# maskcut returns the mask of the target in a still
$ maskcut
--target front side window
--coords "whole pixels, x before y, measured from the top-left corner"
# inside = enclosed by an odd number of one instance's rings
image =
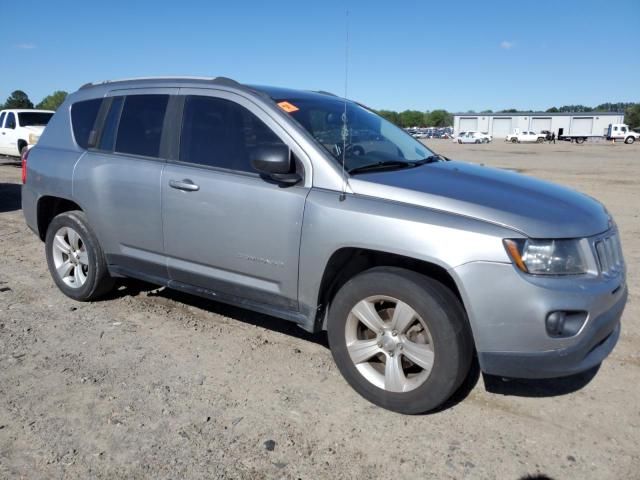
[[[22,112],[18,113],[19,126],[46,126],[53,115],[53,113],[45,112]]]
[[[5,128],[10,129],[15,129],[16,127],[16,122],[15,115],[13,112],[9,112],[7,115],[6,121]]]
[[[71,108],[72,126],[75,140],[80,147],[85,149],[89,147],[89,139],[92,131],[102,102],[101,98],[73,103]]]
[[[0,115],[0,128],[4,127],[3,126],[3,124],[6,114],[6,112],[2,112]]]
[[[163,123],[168,102],[170,95],[130,95],[125,99],[120,118],[115,148],[115,152],[151,157],[159,157]]]
[[[247,109],[229,100],[204,96],[187,96],[185,100],[180,143],[180,153],[179,160],[183,162],[244,172],[255,172],[250,163],[251,153],[253,149],[259,146],[283,144],[279,137],[263,122]]]
[[[426,146],[402,130],[373,112],[353,102],[330,96],[320,97],[286,98],[274,98],[277,104],[307,130],[333,157],[340,164],[344,161],[346,170],[351,172],[376,166],[395,168],[402,168],[414,166],[429,159],[433,154]]]

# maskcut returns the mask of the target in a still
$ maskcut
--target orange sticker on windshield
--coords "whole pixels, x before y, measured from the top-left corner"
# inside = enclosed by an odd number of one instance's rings
[[[297,111],[300,109],[299,108],[292,104],[286,101],[282,101],[277,103],[278,106],[284,111],[288,113],[292,113]]]

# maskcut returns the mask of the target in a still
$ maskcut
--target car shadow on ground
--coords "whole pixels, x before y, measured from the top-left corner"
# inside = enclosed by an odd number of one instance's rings
[[[161,288],[155,285],[132,279],[124,279],[119,282],[118,288],[104,298],[105,300],[129,296],[137,296],[144,293],[150,297],[160,297],[198,308],[213,313],[228,317],[241,322],[260,327],[320,345],[328,349],[329,347],[325,331],[314,334],[305,331],[294,323],[275,317],[200,297],[168,288]]]
[[[584,372],[570,376],[550,379],[506,379],[489,375],[484,375],[484,380],[485,388],[488,392],[508,396],[533,397],[539,398],[560,396],[575,392],[583,388],[591,382],[599,370],[599,365]]]
[[[4,213],[21,209],[21,185],[13,183],[0,183],[0,213]]]

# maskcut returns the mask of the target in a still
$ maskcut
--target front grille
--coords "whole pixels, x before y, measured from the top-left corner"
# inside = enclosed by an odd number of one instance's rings
[[[617,233],[613,233],[613,234],[605,238],[599,240],[595,242],[595,247],[598,259],[600,270],[603,275],[614,276],[620,273],[624,267],[622,252],[620,241]]]

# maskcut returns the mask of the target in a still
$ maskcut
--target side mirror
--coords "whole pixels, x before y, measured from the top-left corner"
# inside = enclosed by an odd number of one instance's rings
[[[276,145],[264,145],[253,148],[251,152],[251,164],[253,168],[263,175],[279,183],[287,185],[294,185],[300,182],[301,176],[295,172],[295,170],[290,150],[286,145],[280,144]]]

